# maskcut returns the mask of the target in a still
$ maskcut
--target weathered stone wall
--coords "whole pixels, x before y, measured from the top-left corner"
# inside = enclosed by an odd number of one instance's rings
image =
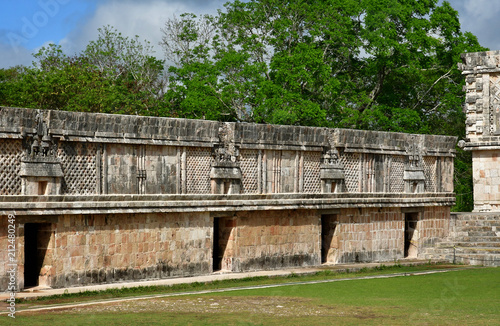
[[[500,168],[499,164],[500,160],[500,149],[496,150],[477,150],[472,152],[473,162],[474,199],[475,211],[500,211]]]
[[[86,215],[85,216],[67,215],[57,217],[38,224],[38,247],[46,249],[37,256],[43,258],[39,281],[40,285],[59,287],[116,282],[127,280],[152,279],[205,274],[211,272],[212,225],[209,213],[193,213],[167,214],[158,213],[152,214]],[[15,216],[19,223],[17,238],[18,279],[20,288],[24,286],[25,239],[24,238],[25,222],[31,222],[25,216]],[[6,258],[7,251],[6,238],[2,235],[0,242],[2,246],[1,257]],[[47,242],[39,233],[50,232]],[[2,264],[2,270],[6,267]]]
[[[7,195],[25,194],[18,168],[22,160],[32,159],[35,142],[39,151],[44,143],[52,154],[47,156],[62,169],[61,194],[72,195],[117,194],[212,194],[210,174],[213,164],[219,160],[230,161],[242,173],[240,193],[322,193],[321,171],[324,167],[327,153],[335,153],[335,158],[327,164],[338,164],[343,177],[343,192],[402,192],[405,188],[405,170],[414,165],[420,169],[424,183],[421,192],[453,192],[452,167],[455,137],[404,134],[340,129],[220,123],[210,121],[139,117],[54,111],[42,111],[0,107],[0,157],[3,162],[0,174],[5,177],[6,184],[0,188],[0,193]],[[41,166],[40,162],[33,162],[31,169]]]
[[[236,123],[36,110],[0,107],[0,259],[0,284],[7,283],[7,235],[5,225],[8,214],[16,215],[18,272],[18,285],[47,285],[55,287],[202,274],[218,270],[240,271],[359,261],[385,261],[418,255],[420,248],[445,235],[450,206],[454,204],[453,177],[454,137],[352,130]],[[410,240],[418,250],[407,253]],[[38,237],[40,243],[29,242]]]
[[[334,263],[360,262],[377,261],[385,261],[403,258],[402,250],[403,232],[403,223],[402,214],[400,209],[387,208],[383,209],[371,208],[365,209],[344,209],[339,216],[338,235],[338,250],[337,259]]]
[[[500,51],[488,51],[490,52],[467,53],[462,55],[463,63],[458,65],[466,79],[464,90],[466,94],[466,99],[464,110],[467,116],[466,125],[466,140],[462,144],[466,150],[473,151],[474,210],[475,211],[500,211],[500,198],[499,194],[500,178],[497,163],[499,159],[500,147]]]
[[[336,248],[335,253],[329,262],[334,263],[364,262],[377,261],[388,261],[405,258],[404,250],[405,234],[405,212],[411,212],[417,215],[416,231],[412,238],[413,243],[417,249],[415,259],[425,247],[430,246],[437,240],[447,236],[449,231],[449,218],[450,210],[446,207],[435,207],[419,210],[402,210],[398,208],[388,208],[342,209],[337,216],[338,223],[330,247]]]
[[[152,145],[110,144],[99,144],[79,142],[60,142],[58,157],[64,175],[60,194],[69,195],[124,194],[210,194],[210,175],[212,160],[210,148],[201,148]],[[242,193],[321,193],[321,176],[322,152],[318,151],[254,150],[242,150],[240,158]],[[344,192],[356,193],[361,192],[383,192],[398,193],[404,191],[404,172],[407,159],[401,155],[360,154],[347,152],[341,149],[339,159],[342,163],[345,176],[345,185]],[[23,195],[22,179],[19,173],[23,152],[21,140],[0,139],[0,155],[3,165],[0,175],[5,181],[0,190],[4,195]],[[453,192],[453,158],[449,157],[424,156],[422,160],[422,168],[425,174],[425,192]]]
[[[233,271],[240,271],[266,269],[275,269],[294,266],[308,266],[320,264],[319,249],[319,240],[320,232],[317,212],[309,210],[289,210],[285,211],[249,212],[237,213],[236,220],[235,250],[232,267]]]
[[[25,216],[17,216],[17,266],[19,287],[23,289],[25,265],[24,231],[26,223],[38,223],[38,256],[41,260],[39,285],[55,287],[107,283],[129,280],[152,279],[205,274],[215,270],[242,271],[318,265],[323,262],[336,263],[391,261],[404,258],[405,216],[407,209],[395,208],[352,208],[335,211],[297,210],[276,210],[261,212],[240,212],[228,217],[211,214],[219,219],[218,244],[214,240],[213,228],[214,218],[208,213],[167,213],[99,215],[66,215],[33,219]],[[434,207],[422,209],[409,209],[419,215],[412,240],[420,253],[437,240],[447,237],[449,228],[449,207]],[[0,233],[0,257],[3,261],[8,262],[6,220],[1,218]],[[329,230],[322,229],[322,219],[333,217],[335,227],[332,234],[322,235]],[[7,287],[6,264],[0,264],[0,286]],[[322,246],[328,251],[328,259],[321,260]],[[214,246],[218,246],[219,254],[213,262]]]

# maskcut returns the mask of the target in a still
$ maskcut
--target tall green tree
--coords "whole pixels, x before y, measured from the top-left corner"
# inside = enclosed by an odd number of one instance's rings
[[[171,82],[168,96],[174,104],[173,109],[176,114],[190,117],[195,107],[208,107],[213,117],[222,112],[235,120],[273,123],[345,127],[425,133],[429,131],[449,134],[463,118],[459,103],[463,99],[460,74],[456,67],[461,52],[484,50],[472,34],[461,32],[457,13],[446,1],[438,6],[438,0],[329,0],[325,1],[291,0],[253,0],[246,2],[236,1],[227,3],[224,10],[214,17],[206,16],[198,18],[192,14],[183,15],[180,19],[171,19],[165,24],[163,43],[168,60],[175,64],[170,68]],[[438,123],[444,119],[452,124]]]
[[[464,115],[461,108],[464,100],[463,79],[457,67],[462,52],[484,51],[473,34],[461,31],[457,12],[445,1],[438,5],[438,0],[329,0],[321,1],[299,0],[253,0],[245,1],[226,2],[225,9],[214,16],[195,17],[192,13],[167,21],[164,30],[163,44],[168,61],[173,63],[169,70],[171,83],[167,93],[173,115],[187,117],[200,117],[240,121],[338,127],[405,132],[444,134],[464,137]],[[460,175],[469,175],[470,163],[464,153],[460,152],[456,163]],[[457,190],[470,193],[470,184],[464,179],[459,179]]]

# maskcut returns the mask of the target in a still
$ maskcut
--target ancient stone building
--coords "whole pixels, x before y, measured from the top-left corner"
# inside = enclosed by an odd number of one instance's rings
[[[464,90],[466,94],[466,101],[464,107],[467,116],[466,125],[466,140],[458,142],[465,150],[472,151],[474,194],[474,213],[455,213],[451,215],[448,236],[437,242],[431,247],[425,248],[423,257],[444,259],[455,262],[477,265],[500,266],[500,96],[500,51],[490,51],[490,52],[468,53],[462,55],[463,62],[458,66],[463,72],[466,82]]]
[[[473,159],[474,203],[474,211],[480,212],[495,211],[500,211],[500,51],[489,51],[491,52],[467,53],[462,55],[463,64],[459,64],[459,68],[463,71],[466,81],[465,91],[466,95],[465,111],[467,116],[466,139],[462,144],[465,150],[472,151]]]
[[[205,274],[220,270],[243,271],[349,262],[388,261],[420,256],[426,247],[447,236],[450,213],[450,206],[454,204],[453,177],[454,137],[305,127],[268,125],[52,111],[0,107],[0,283],[3,290],[9,281],[8,268],[9,258],[8,215],[15,216],[17,279],[19,288],[40,285],[56,287]]]

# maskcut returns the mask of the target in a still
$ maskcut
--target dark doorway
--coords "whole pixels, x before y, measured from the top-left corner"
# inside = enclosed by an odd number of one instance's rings
[[[331,214],[327,215],[322,215],[321,218],[321,263],[335,262],[335,255],[338,248],[338,239],[335,234],[335,231],[338,223],[336,214]]]
[[[52,231],[51,230],[51,224],[31,223],[24,224],[24,237],[25,241],[24,252],[25,257],[24,262],[24,287],[26,288],[40,285],[39,280],[40,273],[44,262]]]
[[[213,263],[213,271],[219,271],[221,268],[221,262],[222,256],[220,252],[220,218],[214,218],[213,231]]]
[[[418,213],[405,213],[404,246],[404,258],[412,258],[417,256],[417,245],[414,237],[418,219]]]
[[[230,241],[230,236],[236,222],[234,218],[230,217],[214,217],[213,254],[213,271],[217,271],[231,269],[230,263],[231,265],[232,251],[227,249]]]

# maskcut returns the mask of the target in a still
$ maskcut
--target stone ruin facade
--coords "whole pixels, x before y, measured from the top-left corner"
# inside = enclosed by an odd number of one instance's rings
[[[20,289],[33,286],[61,287],[206,274],[216,271],[245,271],[354,262],[392,261],[398,259],[421,257],[425,249],[448,235],[451,207],[455,200],[453,192],[453,160],[456,141],[454,137],[306,127],[269,125],[84,113],[0,107],[0,288],[5,289],[9,278],[7,271],[8,256],[7,215],[14,215],[16,228],[17,284]]]
[[[466,141],[460,141],[465,150],[472,151],[473,160],[474,212],[500,212],[500,51],[488,51],[490,52],[468,53],[462,55],[463,63],[459,64],[466,81],[465,89],[466,93],[466,102],[464,108],[467,117],[466,124]]]

